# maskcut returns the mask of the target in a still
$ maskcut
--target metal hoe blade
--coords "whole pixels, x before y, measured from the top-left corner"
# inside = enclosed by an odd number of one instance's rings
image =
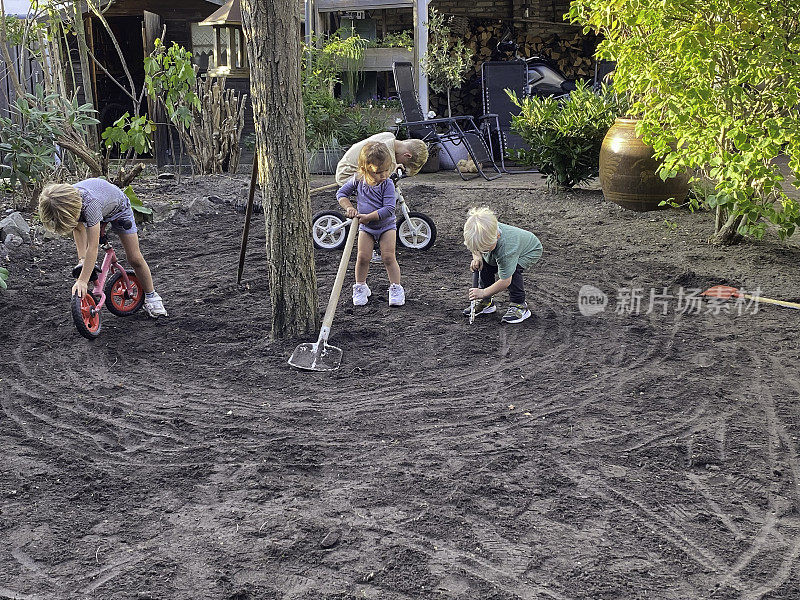
[[[343,351],[339,348],[328,344],[324,342],[306,343],[298,345],[294,351],[288,362],[292,366],[300,369],[316,371],[331,371],[336,370],[340,367]]]

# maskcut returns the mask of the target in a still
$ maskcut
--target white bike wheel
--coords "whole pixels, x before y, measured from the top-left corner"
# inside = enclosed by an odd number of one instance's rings
[[[348,231],[348,227],[343,227],[331,233],[330,229],[343,223],[346,219],[342,214],[335,211],[323,211],[314,215],[312,222],[312,235],[313,243],[316,248],[328,250],[334,250],[339,249],[344,246]]]
[[[419,250],[426,250],[430,248],[435,241],[437,233],[435,225],[431,219],[422,213],[415,212],[411,212],[408,219],[402,219],[398,224],[397,235],[399,243],[405,248]]]

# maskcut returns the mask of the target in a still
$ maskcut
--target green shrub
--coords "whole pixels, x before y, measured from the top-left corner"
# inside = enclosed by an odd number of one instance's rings
[[[639,121],[637,131],[663,161],[662,178],[684,170],[711,182],[714,189],[703,197],[703,206],[716,211],[714,243],[733,243],[746,234],[760,238],[772,222],[781,238],[791,235],[800,224],[800,204],[783,191],[785,177],[775,157],[786,154],[790,171],[800,175],[800,24],[796,2],[755,2],[748,0],[733,0],[654,2],[647,0],[572,0],[568,19],[602,36],[597,57],[615,60],[614,86],[634,97],[633,113]]]
[[[118,146],[120,154],[125,154],[132,148],[135,153],[140,155],[150,151],[152,144],[152,136],[157,126],[145,115],[131,119],[129,112],[125,112],[112,126],[105,129],[101,136],[107,149]]]
[[[11,187],[20,182],[26,195],[30,195],[44,183],[49,180],[56,167],[55,154],[57,139],[68,129],[84,131],[87,126],[99,122],[94,118],[95,110],[89,104],[79,105],[76,99],[69,100],[57,94],[46,94],[41,86],[37,85],[32,93],[27,93],[19,97],[11,107],[13,118],[0,117],[0,156],[2,160],[0,167],[0,177],[9,179]]]
[[[0,267],[0,289],[4,290],[7,289],[8,270],[4,267]]]
[[[395,124],[389,122],[391,115],[396,114],[391,109],[383,104],[372,103],[368,104],[357,104],[346,108],[339,126],[338,139],[342,146],[349,146],[375,134],[387,131],[388,126]]]
[[[153,219],[153,210],[143,205],[145,204],[142,201],[129,184],[123,191],[130,201],[132,210],[133,210],[136,223],[141,224],[145,222],[151,222]]]
[[[534,166],[547,176],[548,184],[553,184],[560,188],[570,188],[598,176],[599,168],[599,156],[602,140],[617,116],[625,112],[625,102],[604,88],[598,95],[583,82],[579,82],[578,87],[567,99],[541,98],[527,98],[520,100],[514,93],[508,92],[513,101],[521,110],[520,114],[512,117],[512,128],[529,144],[530,149],[508,150],[509,157],[523,165]]]
[[[396,47],[405,48],[412,51],[414,46],[413,30],[404,30],[397,32],[387,33],[377,45],[379,47],[387,48]]]
[[[301,82],[306,131],[306,145],[309,152],[341,144],[338,136],[346,108],[342,101],[334,96],[334,89],[337,84],[342,82],[342,72],[346,67],[355,68],[363,58],[367,41],[359,36],[352,30],[341,30],[322,40],[318,40],[310,45],[303,45],[304,57],[302,64]]]

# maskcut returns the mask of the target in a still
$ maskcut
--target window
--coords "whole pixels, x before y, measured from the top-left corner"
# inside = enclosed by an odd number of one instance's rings
[[[192,46],[193,62],[203,71],[210,69],[215,67],[214,60],[214,35],[215,29],[210,26],[201,26],[197,23],[191,23],[191,40]]]

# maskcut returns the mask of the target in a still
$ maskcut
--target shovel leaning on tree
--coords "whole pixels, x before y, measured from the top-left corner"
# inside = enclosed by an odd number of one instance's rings
[[[317,343],[305,343],[297,346],[288,362],[292,366],[300,369],[318,371],[329,371],[339,369],[343,352],[340,348],[329,345],[327,341],[351,254],[356,231],[358,230],[358,223],[356,219],[349,219],[350,227],[331,294],[320,331]]]
[[[800,303],[786,301],[767,298],[759,296],[754,296],[743,292],[735,287],[719,285],[710,288],[700,294],[704,296],[714,297],[719,299],[742,298],[753,300],[760,303],[768,303],[796,309],[800,309]]]

